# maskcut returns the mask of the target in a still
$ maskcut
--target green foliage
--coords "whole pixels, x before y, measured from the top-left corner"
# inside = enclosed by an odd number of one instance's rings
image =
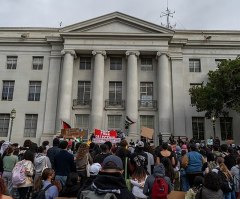
[[[210,118],[212,114],[219,118],[220,114],[225,116],[228,113],[227,110],[230,109],[240,112],[240,56],[234,60],[223,60],[215,71],[209,71],[208,76],[208,81],[206,85],[196,86],[188,90],[192,99],[192,106],[196,106],[198,112],[206,111],[206,117]]]

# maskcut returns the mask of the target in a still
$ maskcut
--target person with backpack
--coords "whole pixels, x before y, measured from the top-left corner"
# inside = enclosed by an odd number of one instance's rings
[[[29,150],[28,150],[24,153],[23,157],[23,160],[17,163],[13,169],[12,175],[12,179],[13,187],[16,187],[18,191],[19,195],[19,199],[28,199],[32,190],[33,184],[34,166],[33,164],[34,160],[34,153]]]
[[[236,198],[233,185],[233,179],[232,175],[225,164],[223,163],[222,162],[219,166],[219,169],[218,174],[222,182],[221,187],[222,190],[224,194],[224,199],[236,199]]]
[[[165,176],[165,169],[162,163],[160,163],[154,167],[153,174],[148,176],[145,182],[145,184],[143,190],[143,194],[150,197],[152,199],[167,199],[167,195],[171,192],[173,188],[171,184],[171,181],[169,177]]]
[[[59,196],[57,195],[59,194],[57,186],[56,186],[53,184],[52,183],[53,178],[54,180],[55,174],[54,170],[50,168],[46,168],[38,178],[35,182],[34,187],[34,191],[31,199],[53,199]]]
[[[123,165],[122,161],[118,156],[114,155],[110,155],[105,158],[102,164],[102,168],[90,187],[89,187],[81,193],[80,199],[104,199],[108,198],[117,199],[135,199],[134,195],[127,188],[125,180],[122,174],[123,174],[124,170],[123,169]]]
[[[13,185],[12,182],[12,171],[14,167],[18,161],[18,157],[14,155],[13,154],[13,147],[9,145],[7,149],[6,150],[6,154],[3,159],[3,167],[4,169],[2,177],[4,179],[5,185],[6,183],[8,193],[12,196],[13,195],[12,190]]]

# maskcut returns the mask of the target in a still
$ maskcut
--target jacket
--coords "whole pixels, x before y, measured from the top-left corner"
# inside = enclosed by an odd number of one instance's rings
[[[51,163],[53,170],[55,168],[54,161],[55,156],[62,150],[57,146],[54,146],[50,148],[47,150],[47,155]]]
[[[206,188],[207,187],[203,187],[201,192],[201,189],[199,189],[199,190],[196,194],[195,199],[224,199],[224,196],[222,191],[220,188],[218,191],[214,191]],[[202,198],[201,196],[202,193]]]
[[[153,185],[156,177],[158,176],[163,177],[166,181],[169,187],[169,193],[171,192],[173,188],[171,182],[170,178],[166,176],[165,175],[165,169],[162,163],[160,163],[160,164],[154,167],[153,174],[147,177],[147,179],[146,179],[143,191],[143,195],[144,193],[145,195],[150,196],[151,194]]]
[[[48,157],[41,153],[38,153],[35,157],[34,161],[35,171],[36,173],[34,174],[41,175],[42,172],[44,168],[44,167],[48,166],[46,167],[51,168],[51,163]]]
[[[86,189],[93,191],[98,194],[113,193],[114,193],[117,199],[135,199],[134,195],[129,191],[126,185],[126,183],[121,173],[115,173],[99,172],[99,173],[96,177],[91,186]]]
[[[145,181],[147,177],[147,175],[145,179],[145,180],[141,182],[139,182],[136,180],[132,179],[130,180],[132,185],[133,185],[132,190],[133,195],[138,198],[147,198],[147,196],[143,194],[143,187],[145,183]]]
[[[53,199],[57,197],[58,197],[58,188],[54,185],[50,187],[45,191],[45,199]],[[50,182],[46,180],[46,181],[43,182],[43,187],[42,189],[46,188],[50,183]]]

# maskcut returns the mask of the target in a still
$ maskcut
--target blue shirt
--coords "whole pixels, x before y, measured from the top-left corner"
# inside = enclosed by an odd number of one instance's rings
[[[58,197],[58,190],[56,186],[54,185],[50,187],[45,191],[45,199],[53,199],[57,197]],[[43,189],[47,187],[47,186],[51,183],[47,180],[43,182]]]
[[[199,152],[195,151],[191,151],[187,154],[188,160],[188,165],[186,169],[187,174],[188,173],[195,172],[201,172],[202,170],[202,164],[203,166],[202,160],[202,156]]]

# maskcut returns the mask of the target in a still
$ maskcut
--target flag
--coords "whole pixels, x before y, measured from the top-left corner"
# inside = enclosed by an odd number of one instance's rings
[[[128,129],[130,125],[134,124],[135,122],[131,120],[127,115],[125,118],[125,129]]]
[[[63,121],[62,122],[62,129],[68,129],[72,127],[67,123],[68,122]]]

